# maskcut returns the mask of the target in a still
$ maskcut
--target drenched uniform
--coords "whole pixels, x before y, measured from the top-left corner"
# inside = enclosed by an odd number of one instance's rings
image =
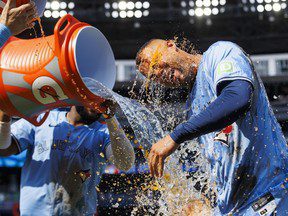
[[[222,215],[230,213],[234,215],[269,215],[273,212],[277,211],[277,215],[288,215],[288,161],[287,144],[271,108],[262,82],[254,71],[250,60],[240,47],[230,42],[217,42],[210,47],[204,54],[200,64],[194,86],[187,104],[190,108],[189,113],[189,117],[199,114],[203,110],[214,100],[217,98],[217,85],[222,81],[245,80],[251,83],[254,89],[252,105],[250,109],[244,116],[239,118],[229,129],[223,132],[219,131],[204,135],[199,138],[204,153],[211,165],[211,171],[212,177],[217,186],[218,206]]]
[[[97,202],[97,192],[95,187],[99,184],[101,174],[106,163],[105,154],[105,150],[110,143],[109,134],[108,130],[106,126],[96,122],[88,126],[81,126],[75,127],[67,122],[66,116],[66,112],[52,111],[43,125],[36,127],[22,119],[18,121],[11,126],[12,134],[18,144],[20,151],[27,149],[27,154],[26,161],[22,170],[21,180],[20,209],[21,215],[37,216],[54,215],[92,215],[96,212]]]

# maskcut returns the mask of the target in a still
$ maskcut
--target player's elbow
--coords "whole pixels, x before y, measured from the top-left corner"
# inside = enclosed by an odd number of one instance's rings
[[[238,112],[240,115],[243,114],[247,113],[250,109],[252,105],[252,101],[253,93],[249,91],[244,95],[241,95],[243,96],[239,99],[238,106]]]
[[[233,97],[234,98],[232,101],[235,107],[234,108],[238,116],[244,115],[249,111],[252,105],[253,95],[253,88],[252,84],[246,81],[242,81],[242,86],[241,84],[238,90],[234,92]]]

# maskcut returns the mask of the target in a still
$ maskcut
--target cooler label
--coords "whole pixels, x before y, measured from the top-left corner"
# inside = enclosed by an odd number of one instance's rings
[[[39,77],[33,82],[32,86],[32,90],[33,94],[38,101],[43,104],[49,104],[62,100],[68,99],[68,98],[64,93],[62,89],[58,84],[56,81],[51,78],[46,76],[41,76],[43,77]]]

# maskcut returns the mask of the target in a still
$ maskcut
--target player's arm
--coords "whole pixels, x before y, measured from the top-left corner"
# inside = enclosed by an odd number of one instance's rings
[[[0,109],[0,156],[4,157],[14,155],[12,154],[17,154],[19,153],[19,149],[15,139],[11,137],[11,118],[3,112]]]
[[[199,136],[215,131],[222,129],[230,125],[236,121],[240,118],[247,112],[250,107],[252,99],[253,91],[253,87],[251,83],[245,80],[241,80],[228,81],[224,81],[218,84],[218,91],[220,94],[215,101],[214,101],[204,110],[197,115],[192,117],[187,121],[183,123],[176,127],[176,128],[170,136],[175,142],[179,144],[187,140],[190,140]]]
[[[109,162],[113,163],[117,168],[124,171],[128,171],[134,164],[135,160],[135,156],[134,149],[129,140],[126,136],[124,131],[115,116],[111,117],[113,118],[106,119],[106,123],[109,131],[111,144],[106,148],[106,157],[108,158]]]
[[[251,103],[253,92],[253,88],[251,83],[245,80],[237,80],[218,83],[219,95],[216,100],[211,103],[208,107],[197,115],[192,117],[187,121],[177,126],[173,132],[152,146],[149,156],[149,166],[152,176],[157,176],[159,177],[163,175],[164,160],[177,149],[181,143],[187,140],[190,140],[197,137],[229,126],[240,118],[249,110]]]

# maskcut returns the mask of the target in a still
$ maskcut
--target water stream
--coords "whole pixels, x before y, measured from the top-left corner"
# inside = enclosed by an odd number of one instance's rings
[[[132,215],[138,215],[141,207],[141,215],[190,215],[182,213],[184,207],[186,207],[189,203],[191,208],[199,208],[199,211],[192,210],[202,215],[211,215],[208,209],[201,210],[199,202],[196,207],[191,204],[197,200],[202,200],[201,205],[213,196],[211,190],[212,186],[209,180],[208,163],[201,155],[199,145],[195,139],[186,143],[178,150],[167,159],[163,178],[149,181],[139,189],[137,200],[139,206],[133,210]],[[169,128],[168,124],[172,124],[178,120],[176,108],[172,106],[168,116],[166,110],[154,104],[150,110],[135,100],[123,97],[102,85],[102,84],[90,78],[84,78],[83,80],[86,86],[95,94],[107,99],[112,99],[117,102],[131,126],[138,141],[144,149],[144,151],[149,152],[150,147],[156,142],[165,136],[170,131],[164,131],[163,128]],[[182,162],[190,159],[191,164],[187,165],[193,166],[194,170],[192,175],[186,171],[182,171],[181,158]],[[159,116],[166,117],[166,121],[160,121]],[[148,207],[143,210],[142,206]]]

